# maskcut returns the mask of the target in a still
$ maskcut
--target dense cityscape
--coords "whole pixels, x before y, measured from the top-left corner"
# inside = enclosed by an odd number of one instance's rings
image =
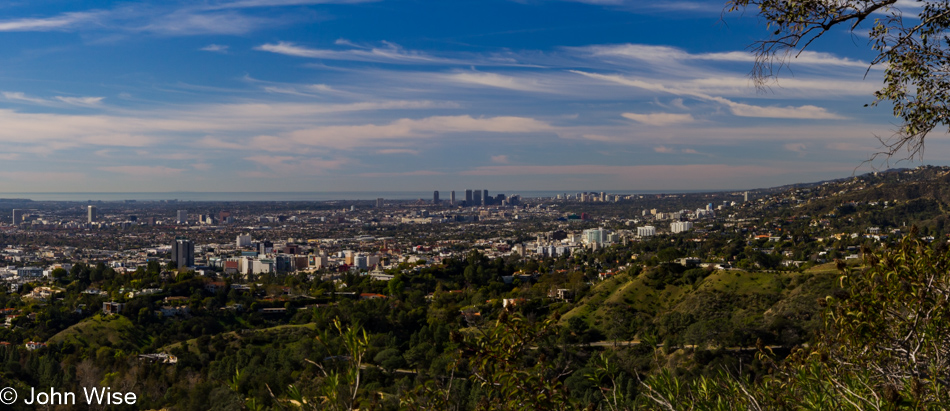
[[[317,396],[326,380],[317,376],[324,368],[343,366],[332,358],[352,358],[347,346],[328,333],[340,321],[368,332],[357,369],[365,384],[356,396],[340,403],[395,409],[428,397],[415,386],[463,371],[466,342],[452,340],[457,332],[473,339],[501,313],[559,319],[539,353],[519,352],[529,357],[550,350],[551,360],[574,371],[563,383],[579,401],[595,387],[584,382],[598,357],[610,352],[630,376],[672,366],[687,376],[756,360],[754,346],[764,344],[780,354],[808,342],[819,322],[814,299],[839,292],[835,280],[839,264],[857,266],[869,252],[899,241],[913,228],[926,242],[946,237],[949,227],[941,207],[949,200],[940,183],[950,176],[950,168],[921,167],[818,183],[739,192],[615,195],[605,192],[564,194],[550,198],[489,197],[441,200],[435,192],[432,199],[311,202],[227,202],[137,201],[78,203],[3,199],[0,206],[11,217],[2,228],[3,325],[0,344],[7,347],[3,374],[25,386],[67,386],[106,379],[114,390],[136,393],[135,408],[226,409],[279,406],[288,395]],[[461,401],[479,401],[478,385],[462,384],[448,395]],[[612,388],[636,404],[640,387],[624,384]],[[756,375],[754,366],[739,375]]]

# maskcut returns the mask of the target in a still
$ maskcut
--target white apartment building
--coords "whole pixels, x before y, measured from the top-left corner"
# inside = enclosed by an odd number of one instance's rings
[[[676,221],[671,224],[671,233],[680,233],[690,231],[693,227],[693,223],[688,221],[684,222]]]

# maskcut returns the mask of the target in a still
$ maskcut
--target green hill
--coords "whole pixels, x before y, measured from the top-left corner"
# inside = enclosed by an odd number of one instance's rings
[[[72,344],[84,347],[94,348],[105,346],[130,351],[134,351],[149,344],[150,339],[140,328],[133,325],[129,319],[120,315],[104,316],[100,314],[82,321],[56,334],[48,340],[47,344]]]
[[[244,330],[241,332],[225,332],[215,336],[222,339],[235,348],[239,347],[243,344],[259,344],[271,341],[285,339],[294,339],[290,336],[311,336],[316,327],[316,323],[309,323],[305,324],[287,324],[268,328]],[[200,352],[198,348],[200,338],[193,338],[188,340],[178,342],[161,347],[156,351],[161,352],[169,352],[174,349],[185,347],[190,351],[196,353]]]
[[[562,317],[565,323],[575,317],[582,318],[591,328],[612,339],[639,339],[646,332],[663,337],[673,335],[683,336],[683,343],[719,345],[748,345],[760,338],[772,344],[792,345],[801,343],[818,324],[818,300],[834,292],[837,274],[819,270],[815,272],[770,272],[714,271],[694,282],[677,280],[667,284],[648,272],[635,276],[627,274],[597,284],[590,295]]]

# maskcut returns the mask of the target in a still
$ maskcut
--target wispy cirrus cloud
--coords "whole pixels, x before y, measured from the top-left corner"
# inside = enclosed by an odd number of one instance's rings
[[[77,97],[55,96],[55,100],[71,105],[78,106],[98,106],[102,104],[103,97]]]
[[[451,66],[504,66],[537,67],[537,65],[520,61],[517,56],[509,53],[478,54],[470,53],[446,53],[439,55],[422,51],[405,49],[398,44],[388,41],[381,41],[377,44],[359,44],[343,39],[337,39],[334,44],[342,49],[313,48],[286,41],[281,41],[274,43],[266,43],[254,48],[256,50],[297,57],[326,60],[353,61],[406,65]]]
[[[100,11],[92,11],[88,12],[78,12],[64,13],[57,16],[42,18],[28,18],[0,20],[0,32],[48,31],[52,31],[73,29],[83,25],[96,23],[107,16],[107,13]]]
[[[111,31],[129,34],[150,33],[167,36],[183,36],[213,34],[238,35],[277,25],[292,23],[298,20],[299,16],[264,17],[257,13],[246,12],[242,9],[331,4],[352,4],[369,2],[374,0],[246,0],[205,3],[157,2],[122,3],[112,8],[104,8],[86,11],[62,13],[54,16],[0,20],[0,32],[30,32],[47,31],[106,32]]]
[[[331,4],[352,4],[378,2],[383,0],[238,0],[234,1],[221,1],[213,2],[202,7],[210,10],[219,9],[230,9],[251,8],[274,7],[297,6],[308,5]]]
[[[636,44],[626,43],[628,44],[597,45],[569,48],[572,52],[593,57],[614,57],[662,65],[699,60],[704,61],[754,63],[755,55],[747,51],[739,51],[700,53],[690,53],[678,47],[658,45]],[[792,58],[791,63],[796,64],[824,65],[867,69],[871,63],[836,56],[828,53],[809,51],[803,51]]]
[[[722,12],[722,4],[718,2],[702,1],[670,1],[648,2],[637,0],[561,0],[564,1],[582,3],[603,6],[608,6],[614,8],[628,9],[632,11],[669,11],[682,12],[686,11],[703,12]]]
[[[354,48],[343,50],[319,49],[302,46],[289,42],[268,43],[255,47],[256,50],[291,56],[318,59],[374,62],[406,64],[459,64],[464,62],[450,59],[432,56],[421,52],[406,50],[394,43],[384,42],[382,47]]]
[[[3,99],[11,102],[24,103],[35,105],[56,107],[73,106],[92,107],[99,106],[104,97],[83,97],[61,96],[55,96],[51,99],[47,99],[28,95],[22,92],[13,92],[5,91],[0,93]]]
[[[199,50],[204,51],[214,52],[221,53],[227,53],[229,47],[228,45],[210,44],[206,46],[199,49]]]
[[[507,116],[478,118],[467,115],[459,116],[435,116],[418,119],[405,118],[381,125],[372,124],[317,127],[293,131],[280,136],[266,135],[258,136],[251,139],[251,146],[260,150],[275,151],[297,151],[304,147],[329,147],[339,149],[347,149],[384,144],[400,145],[415,140],[436,138],[447,134],[466,133],[490,133],[511,134],[553,132],[558,130],[549,124],[532,118]]]
[[[541,86],[536,80],[513,77],[496,73],[476,72],[457,72],[443,76],[446,80],[457,83],[479,86],[485,86],[512,90],[532,92],[549,92],[553,89]]]
[[[665,126],[675,124],[685,124],[694,122],[695,120],[691,114],[663,113],[637,114],[639,113],[623,113],[622,116],[628,119],[641,123],[654,126]]]
[[[727,107],[734,116],[745,117],[780,118],[803,119],[818,119],[841,120],[846,118],[837,114],[830,112],[823,108],[812,105],[796,106],[759,106],[737,102],[721,97],[713,96],[689,90],[684,90],[675,86],[671,87],[659,83],[627,78],[620,75],[609,75],[579,71],[571,71],[584,76],[642,89],[679,95],[685,95],[704,100],[718,103]]]

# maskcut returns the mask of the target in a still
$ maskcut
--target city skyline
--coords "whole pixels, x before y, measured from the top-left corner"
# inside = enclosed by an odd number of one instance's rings
[[[769,90],[756,90],[748,76],[753,60],[745,47],[769,34],[753,15],[722,14],[723,1],[463,1],[426,4],[394,0],[225,0],[157,2],[143,1],[31,2],[0,5],[3,68],[0,72],[0,192],[299,192],[446,191],[445,187],[491,187],[493,193],[534,190],[570,192],[578,187],[632,191],[741,190],[848,177],[878,148],[875,136],[889,136],[895,123],[890,106],[868,107],[883,75],[879,67],[866,71],[872,55],[864,37],[834,30],[792,61]],[[950,147],[937,133],[929,141],[923,163],[944,164]]]

